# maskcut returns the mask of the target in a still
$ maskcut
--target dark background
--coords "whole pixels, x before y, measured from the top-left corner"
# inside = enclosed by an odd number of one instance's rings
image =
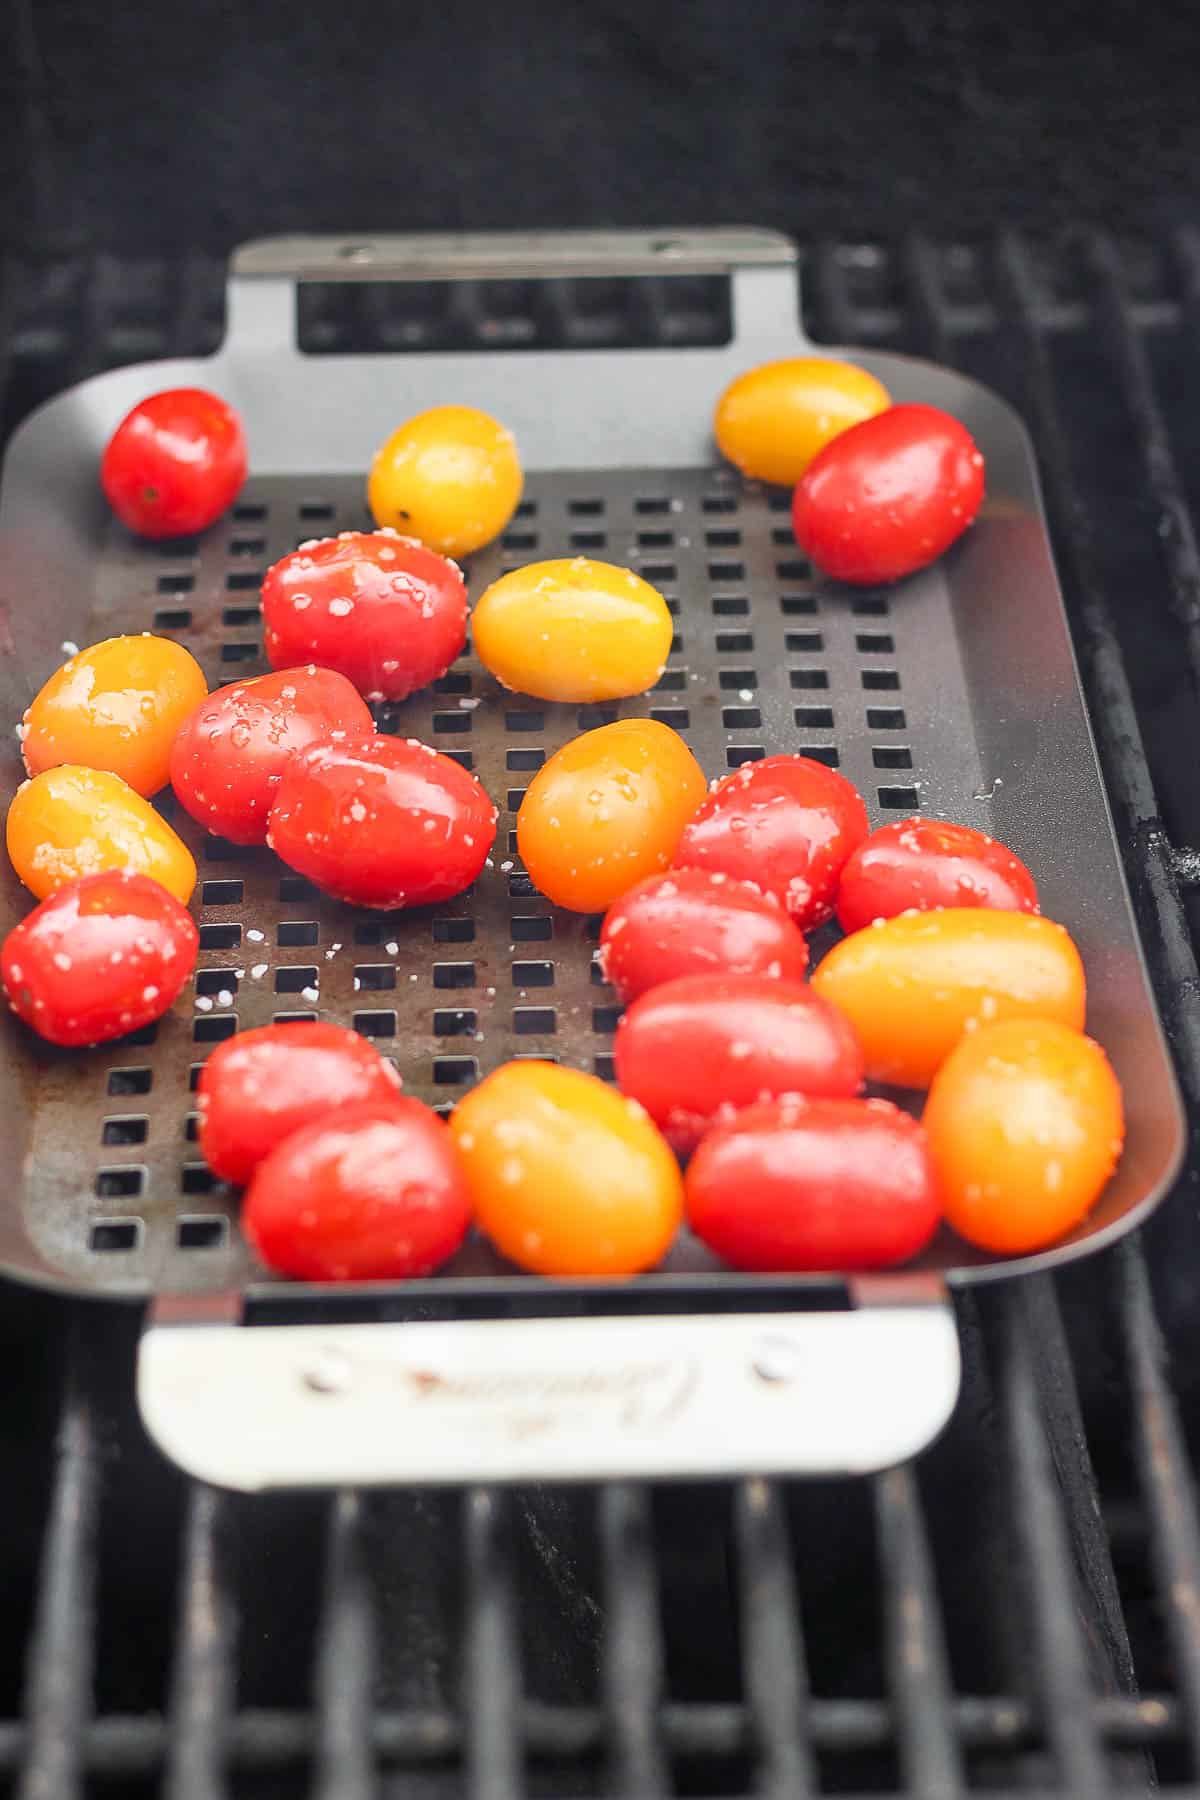
[[[753,221],[813,234],[973,233],[1004,219],[1048,227],[1070,218],[1137,230],[1195,215],[1200,197],[1200,8],[1055,0],[977,6],[926,0],[691,0],[605,0],[579,8],[532,0],[389,5],[378,0],[184,0],[0,0],[11,48],[0,60],[0,179],[6,199],[0,237],[10,248],[223,251],[242,238],[269,231]]]

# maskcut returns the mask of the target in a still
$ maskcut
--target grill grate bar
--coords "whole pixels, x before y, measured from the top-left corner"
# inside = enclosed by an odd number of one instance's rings
[[[360,1495],[342,1491],[333,1498],[329,1516],[325,1603],[320,1632],[316,1674],[317,1732],[315,1800],[370,1800],[375,1791],[370,1729],[375,1652],[373,1603],[364,1544],[365,1501]]]
[[[223,1800],[227,1794],[226,1757],[229,1722],[234,1704],[234,1666],[236,1615],[224,1541],[229,1500],[214,1490],[198,1484],[190,1487],[187,1507],[178,1647],[172,1689],[165,1800]]]
[[[515,1615],[513,1563],[513,1523],[509,1496],[498,1489],[476,1488],[467,1493],[465,1508],[467,1570],[466,1687],[464,1698],[468,1789],[479,1800],[507,1800],[524,1790],[520,1728],[521,1679]]]
[[[896,1720],[902,1766],[909,1791],[925,1800],[956,1800],[963,1791],[962,1758],[953,1736],[947,1665],[936,1589],[915,1476],[908,1466],[887,1472],[875,1482],[875,1506],[884,1582],[889,1672],[896,1708]]]
[[[1038,1688],[1043,1705],[1045,1731],[1070,1790],[1099,1797],[1110,1792],[1107,1769],[1089,1708],[1088,1679],[1071,1578],[1068,1542],[1038,1400],[1031,1348],[1022,1314],[1010,1298],[1005,1310],[1003,1386],[1014,1495],[1014,1513],[1027,1581],[1027,1593]]]
[[[663,1688],[662,1645],[649,1490],[627,1483],[616,1483],[601,1490],[599,1498],[600,1534],[604,1564],[605,1633],[603,1679],[611,1737],[610,1792],[632,1800],[650,1800],[669,1791],[665,1754],[660,1735]]]
[[[741,1626],[748,1709],[760,1758],[759,1787],[766,1800],[783,1800],[784,1795],[802,1798],[817,1791],[815,1770],[809,1741],[807,1672],[783,1498],[778,1484],[761,1480],[742,1482],[735,1495],[736,1524],[741,1580]]]
[[[68,1379],[57,1447],[54,1483],[42,1553],[37,1612],[28,1665],[26,1711],[28,1729],[17,1793],[18,1800],[73,1800],[82,1795],[84,1736],[92,1705],[99,1456],[91,1408],[73,1374]]]

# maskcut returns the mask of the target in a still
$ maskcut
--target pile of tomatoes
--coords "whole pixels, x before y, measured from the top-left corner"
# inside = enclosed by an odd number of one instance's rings
[[[215,1174],[245,1187],[243,1229],[264,1262],[288,1275],[329,1280],[414,1276],[444,1263],[474,1224],[516,1265],[548,1275],[627,1275],[658,1264],[685,1222],[720,1258],[747,1270],[855,1270],[889,1266],[920,1253],[944,1221],[979,1247],[1013,1253],[1048,1244],[1082,1220],[1112,1172],[1124,1141],[1121,1094],[1101,1049],[1084,1035],[1084,968],[1065,928],[1040,916],[1033,877],[1012,852],[968,827],[918,818],[872,831],[858,791],[825,764],[785,753],[744,765],[711,787],[684,740],[662,723],[628,718],[581,735],[552,755],[526,789],[517,819],[517,844],[532,882],[558,907],[604,915],[598,956],[626,1009],[615,1036],[616,1090],[580,1070],[522,1059],[499,1068],[459,1102],[448,1124],[401,1091],[397,1069],[356,1033],[323,1022],[238,1033],[209,1056],[198,1087],[199,1142]],[[125,1035],[169,1010],[193,975],[198,939],[188,906],[197,871],[187,848],[150,802],[167,783],[194,821],[238,845],[268,844],[288,866],[344,902],[391,910],[443,900],[468,888],[488,865],[498,813],[476,777],[426,744],[377,734],[368,701],[399,700],[444,675],[467,639],[468,593],[452,559],[501,532],[518,505],[523,479],[512,434],[475,408],[436,408],[402,425],[375,458],[367,493],[379,529],[308,542],[269,569],[261,592],[269,675],[209,691],[199,666],[182,646],[147,635],[110,639],[72,655],[34,698],[19,729],[28,776],[9,806],[6,843],[17,873],[41,903],[6,939],[0,967],[10,1006],[47,1041],[76,1048]],[[843,581],[895,580],[932,561],[968,526],[982,500],[983,461],[960,423],[930,408],[895,406],[872,376],[828,359],[798,359],[749,372],[723,395],[714,421],[719,447],[751,477],[793,484],[796,539],[822,569]],[[577,556],[506,573],[477,600],[471,619],[476,652],[503,686],[541,698],[584,703],[645,692],[662,674],[673,630],[664,597],[632,571]],[[205,530],[231,505],[247,470],[238,417],[217,397],[182,389],[148,399],[117,428],[100,471],[112,507],[132,530],[156,538]],[[811,972],[808,934],[836,916],[844,934]],[[907,1090],[906,1105],[865,1095],[868,1082]]]

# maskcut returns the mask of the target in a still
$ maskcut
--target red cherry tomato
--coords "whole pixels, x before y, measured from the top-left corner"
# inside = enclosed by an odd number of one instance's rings
[[[381,736],[343,743],[326,740],[293,757],[281,779],[270,815],[268,842],[288,865],[326,891],[353,904],[387,909],[431,903],[463,892],[479,875],[495,837],[496,810],[480,783],[458,763],[415,740]]]
[[[733,1266],[750,1271],[853,1271],[886,1267],[915,1255],[930,1241],[940,1220],[936,1186],[922,1126],[884,1100],[802,1100],[787,1098],[747,1109],[729,1124],[716,1127],[704,1139],[688,1167],[685,1184],[688,1221],[694,1233]]]
[[[709,1126],[756,1102],[788,1093],[847,1098],[858,1093],[863,1084],[863,1054],[849,1022],[802,982],[759,975],[717,977],[693,974],[653,987],[631,1006],[619,1022],[615,1040],[616,1073],[623,1093],[639,1101],[677,1150],[690,1150]]]
[[[278,1145],[304,1125],[355,1104],[393,1099],[400,1084],[399,1074],[366,1039],[343,1027],[319,1021],[272,1025],[237,1034],[216,1047],[203,1066],[197,1090],[198,1136],[201,1150],[212,1171],[223,1179],[243,1186],[259,1164]]]
[[[807,942],[775,899],[746,883],[703,869],[679,869],[649,877],[621,896],[607,912],[600,937],[600,958],[605,976],[626,1003],[650,988],[678,976],[703,973],[758,974],[800,980],[806,972],[809,956]]]
[[[812,759],[784,754],[745,764],[722,781],[704,800],[684,830],[674,860],[675,866],[714,870],[746,882],[775,897],[803,930],[812,928],[830,916],[841,870],[851,852],[868,832],[867,810],[856,788],[839,773]]]
[[[202,389],[182,388],[160,392],[145,399],[126,416],[109,440],[101,464],[101,483],[110,506],[126,526],[143,537],[156,540],[195,534],[208,528],[232,505],[247,476],[247,451],[239,415],[223,399]]]
[[[976,517],[984,495],[984,460],[969,433],[953,416],[925,404],[896,405],[841,433],[818,454],[796,487],[793,503],[793,524],[797,543],[820,569],[837,580],[862,585],[896,581],[932,563],[954,542]]]
[[[879,918],[889,918],[910,910],[926,911],[949,907],[982,907],[1000,910],[1036,912],[1039,905],[1034,877],[1016,855],[994,839],[967,826],[918,817],[878,828],[852,853],[842,872],[837,903],[838,918],[846,933],[855,932]]]
[[[78,878],[58,888],[7,935],[0,956],[3,985],[12,1009],[44,1038],[59,1045],[76,1047],[115,1039],[154,1021],[170,1008],[195,968],[198,931],[186,908],[156,881],[144,875],[110,870]]]
[[[370,700],[399,700],[443,675],[465,646],[467,618],[466,587],[458,565],[415,541],[385,530],[371,533],[345,532],[336,537],[308,543],[273,565],[262,584],[264,644],[268,660],[275,669],[312,662],[342,673]]]
[[[325,737],[359,738],[374,732],[374,722],[366,704],[351,683],[339,673],[310,665],[237,682],[216,690],[192,712],[177,735],[171,751],[170,774],[174,791],[190,815],[209,831],[239,845],[264,843],[270,806],[284,767],[295,752]]]
[[[447,1126],[429,1109],[414,1099],[398,1097],[354,1106],[303,1127],[277,1147],[261,1164],[243,1200],[242,1223],[249,1242],[267,1266],[290,1276],[315,1281],[396,1279],[427,1274],[460,1246],[470,1223],[470,1201],[465,1176]]]

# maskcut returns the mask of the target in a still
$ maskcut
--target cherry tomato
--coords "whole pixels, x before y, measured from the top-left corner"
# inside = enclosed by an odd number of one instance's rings
[[[414,740],[380,736],[343,742],[326,739],[295,755],[281,776],[270,815],[267,841],[286,864],[328,892],[353,904],[388,909],[432,903],[463,892],[479,875],[495,837],[496,810],[478,780],[455,761]]]
[[[843,432],[820,452],[798,484],[792,505],[796,542],[819,568],[836,580],[863,585],[896,581],[932,563],[964,532],[977,515],[984,495],[984,461],[968,431],[950,415],[928,405],[908,404],[893,407]]]
[[[192,817],[211,832],[239,845],[265,843],[268,815],[282,772],[293,754],[318,740],[360,738],[374,732],[374,722],[365,702],[344,675],[310,665],[233,683],[215,691],[188,717],[175,740],[169,763],[173,790]]]
[[[222,398],[200,389],[180,388],[153,394],[132,409],[110,438],[101,462],[101,483],[111,508],[131,531],[153,540],[193,535],[208,528],[231,506],[246,479],[247,448],[238,414]]]
[[[482,410],[462,405],[443,405],[418,414],[399,427],[375,455],[368,482],[368,505],[377,523],[410,532],[434,549],[448,555],[468,555],[497,537],[515,513],[524,481],[513,434]]]
[[[573,911],[602,911],[640,879],[669,865],[685,823],[706,791],[703,773],[682,737],[658,721],[622,720],[583,734],[559,749],[533,778],[521,803],[517,820],[518,848],[532,882],[554,903]]]
[[[554,1276],[613,1276],[637,1273],[658,1263],[671,1245],[682,1215],[683,1185],[674,1157],[641,1108],[594,1077],[573,1069],[530,1060],[503,1065],[459,1102],[451,1118],[451,1130],[470,1184],[477,1223],[501,1253],[528,1270]]]
[[[1021,1019],[985,1026],[961,1040],[936,1075],[925,1109],[926,1131],[948,1222],[971,1243],[996,1253],[1017,1254],[1050,1245],[1080,1222],[1095,1203],[1120,1158],[1125,1135],[1121,1090],[1102,1049],[1092,1040],[1052,1019]]]
[[[172,742],[186,718],[208,693],[201,667],[186,649],[170,640],[145,634],[110,638],[70,657],[45,683],[23,717],[22,752],[27,771],[33,775],[67,763],[116,773],[144,798],[152,796],[167,783]]]
[[[854,1271],[887,1267],[916,1255],[930,1241],[939,1223],[938,1197],[924,1131],[912,1118],[884,1099],[805,1100],[789,1097],[749,1108],[707,1134],[689,1165],[686,1177],[687,1218],[692,1230],[721,1258],[739,1268],[754,1271]]]
[[[837,902],[838,918],[845,932],[852,933],[880,918],[892,917],[906,911],[965,906],[1036,912],[1038,903],[1036,885],[1027,867],[1008,849],[994,839],[967,826],[918,817],[887,825],[875,831],[853,852],[843,868]]]
[[[370,700],[399,700],[443,675],[465,646],[467,614],[466,587],[458,567],[418,542],[382,531],[373,533],[345,532],[334,538],[311,541],[271,566],[263,583],[264,648],[273,669],[286,669],[311,662],[343,674]]]
[[[683,832],[675,856],[675,866],[714,870],[748,882],[779,900],[802,929],[812,928],[830,916],[841,870],[850,854],[868,832],[867,811],[860,795],[846,778],[816,760],[783,753],[744,765],[721,781],[704,800]]]
[[[860,367],[831,358],[815,356],[780,360],[762,364],[740,375],[723,392],[715,412],[714,433],[720,452],[748,477],[779,485],[794,486],[823,447],[844,430],[883,411],[891,404],[888,392],[876,378]]]
[[[804,983],[762,975],[730,976],[683,976],[650,989],[628,1009],[618,1024],[614,1046],[617,1077],[622,1091],[640,1102],[677,1150],[687,1152],[713,1123],[732,1117],[738,1109],[787,1093],[839,1098],[857,1095],[863,1083],[863,1056],[851,1025]]]
[[[1062,926],[1033,914],[972,908],[901,914],[838,942],[816,969],[811,985],[853,1023],[864,1047],[868,1077],[890,1083],[924,1088],[964,1033],[982,1023],[1005,1018],[1052,1018],[1079,1030],[1084,1023],[1086,992],[1083,965],[1073,941]]]
[[[619,898],[606,915],[600,937],[600,957],[605,975],[626,1003],[657,984],[688,974],[756,974],[800,980],[808,969],[808,944],[777,901],[746,882],[734,881],[722,873],[698,869],[680,869],[647,878]]]
[[[7,850],[19,878],[40,899],[81,876],[117,869],[150,876],[186,905],[196,883],[196,864],[184,843],[147,801],[113,773],[64,764],[21,784],[9,807],[6,826]]]
[[[352,1031],[332,1023],[300,1021],[244,1031],[216,1046],[203,1066],[197,1090],[198,1134],[201,1151],[213,1172],[225,1180],[242,1185],[249,1181],[261,1160],[304,1125],[358,1104],[392,1100],[401,1084],[395,1068],[368,1041]]]
[[[480,659],[505,687],[551,701],[590,702],[629,696],[651,688],[663,672],[670,649],[674,625],[662,594],[631,570],[581,557],[530,564],[500,577],[478,600],[472,618],[473,644]]]
[[[142,875],[110,870],[78,879],[59,888],[9,933],[0,952],[3,983],[11,1008],[42,1037],[55,1044],[76,1047],[114,1039],[154,1021],[169,1010],[195,968],[198,931],[186,909],[157,882]]]
[[[471,1219],[467,1185],[448,1130],[435,1113],[414,1099],[400,1096],[353,1105],[304,1126],[278,1145],[259,1166],[243,1200],[242,1225],[249,1243],[267,1266],[286,1275],[313,1281],[382,1280],[424,1276],[445,1261],[461,1245]]]

